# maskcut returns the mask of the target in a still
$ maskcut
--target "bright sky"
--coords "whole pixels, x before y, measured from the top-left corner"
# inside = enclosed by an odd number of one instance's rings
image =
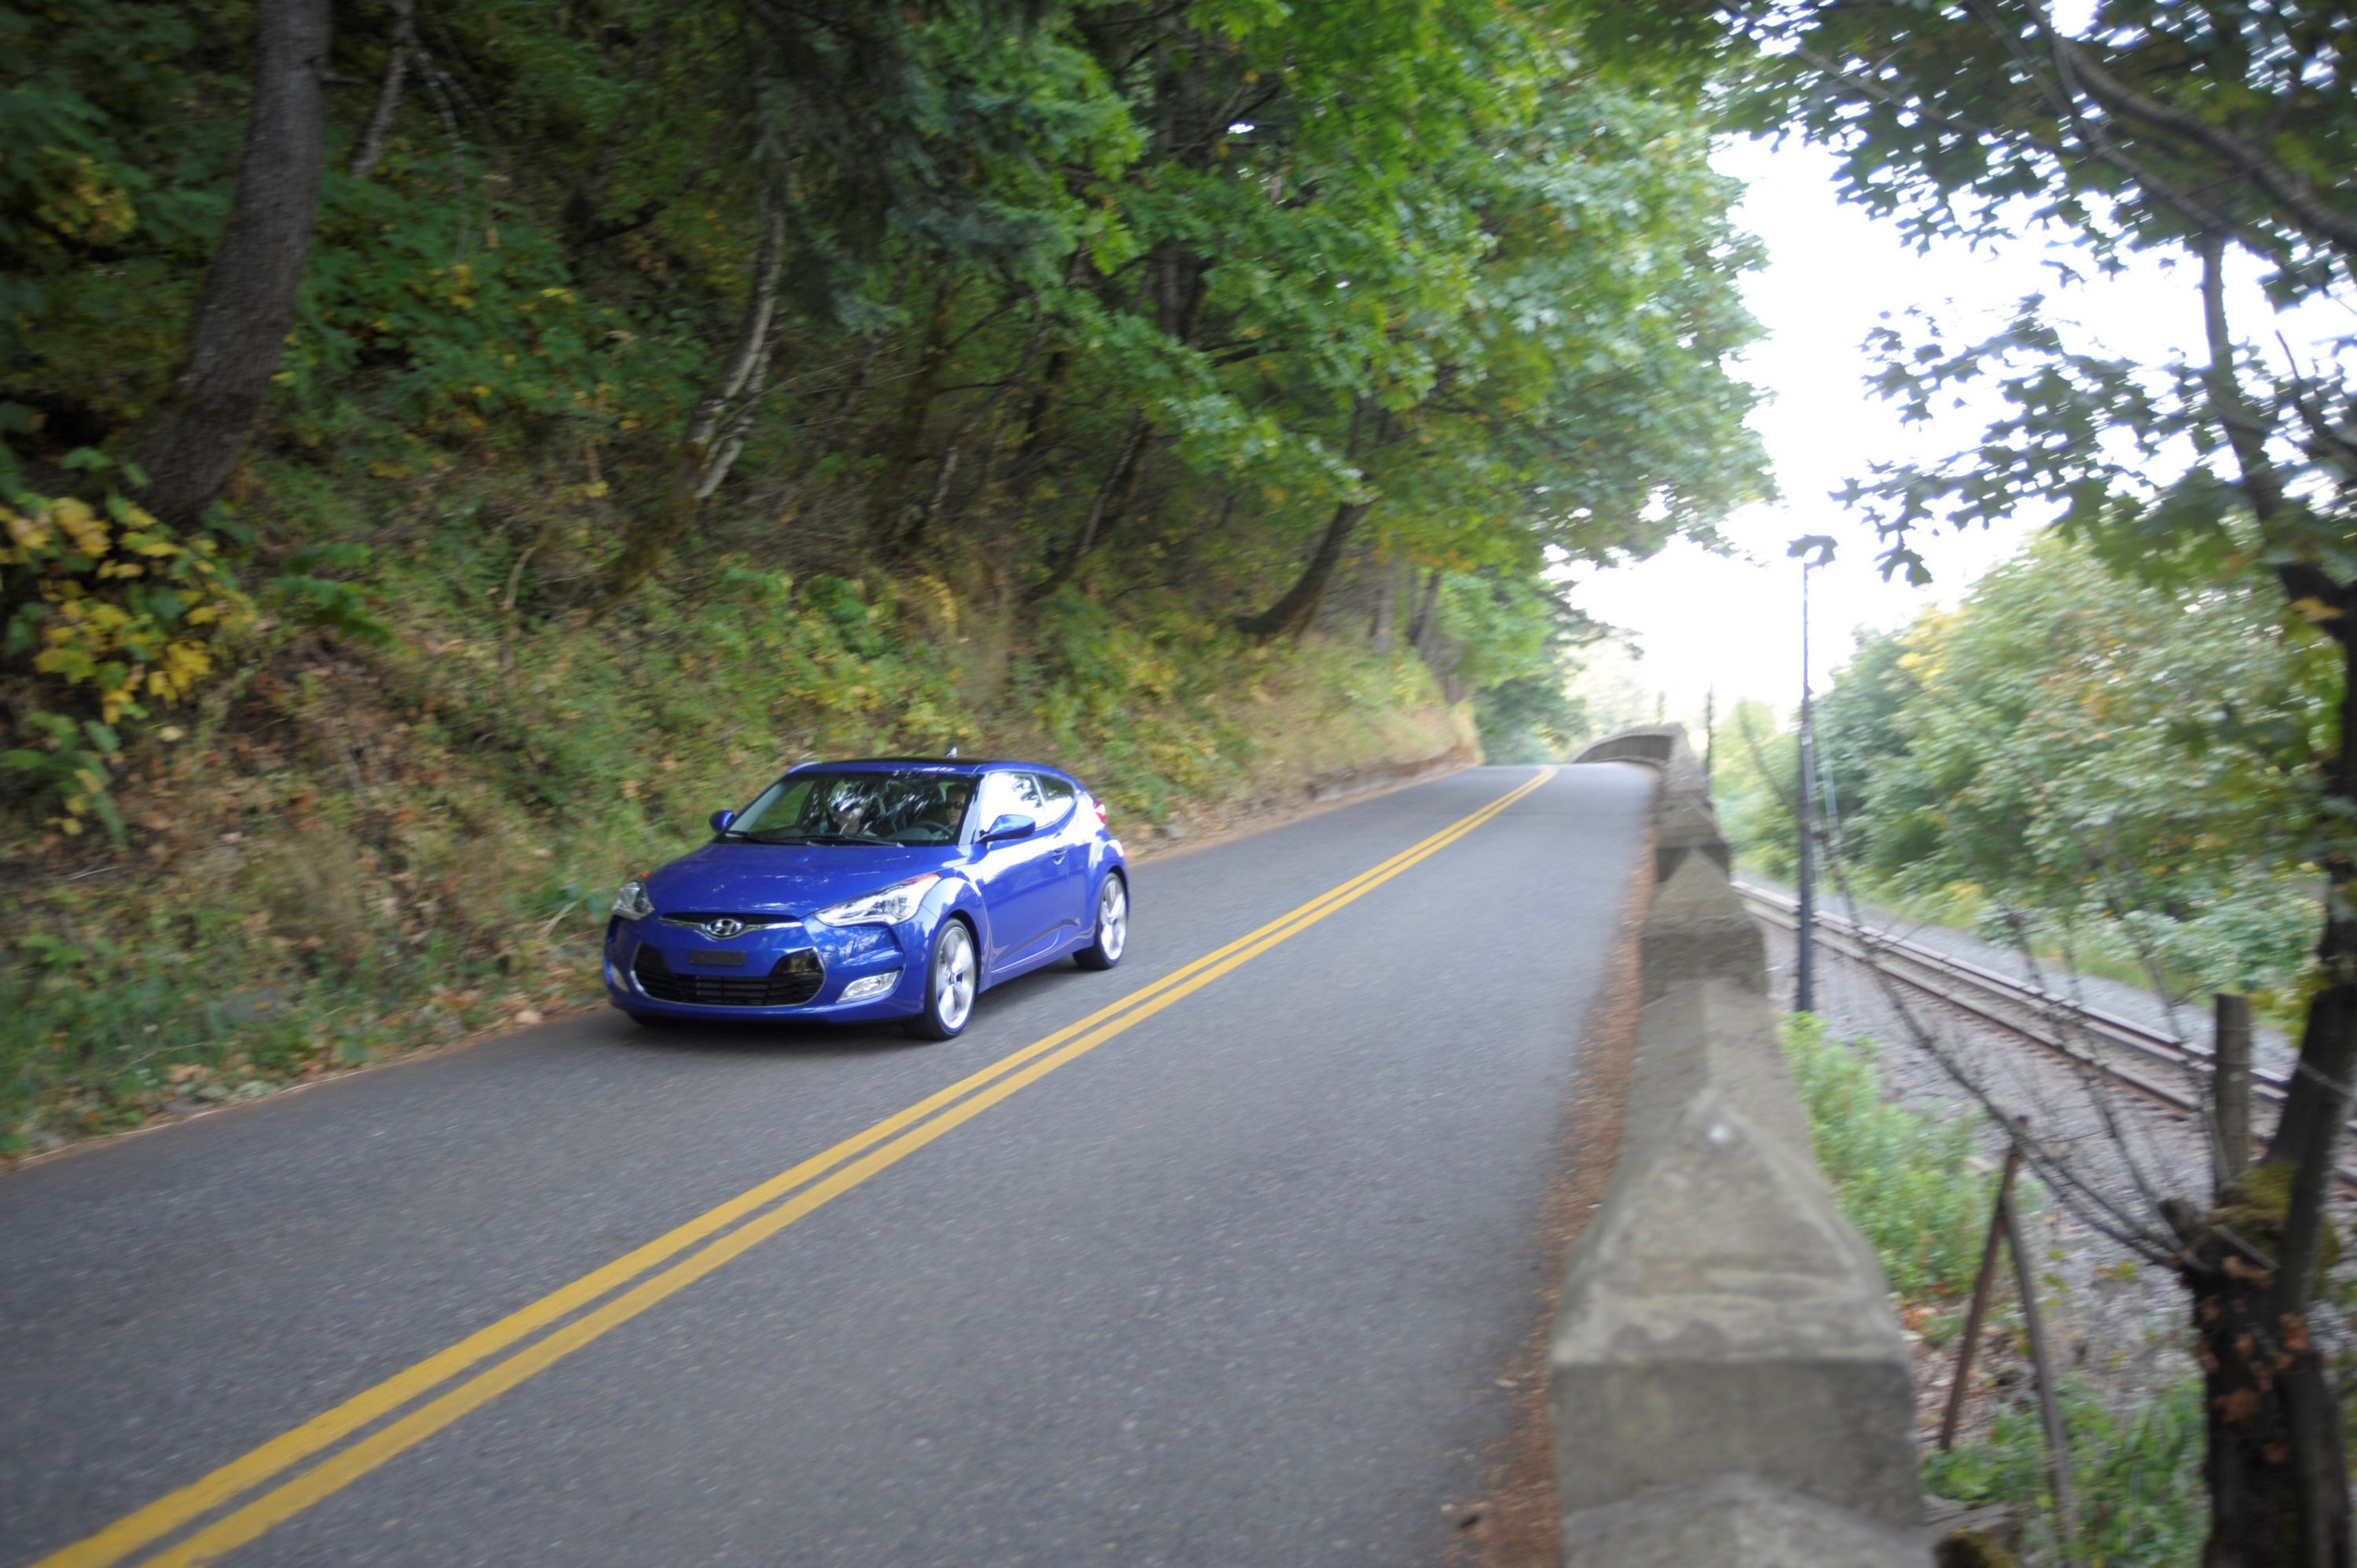
[[[1738,220],[1766,243],[1770,263],[1747,280],[1747,300],[1769,335],[1746,356],[1742,372],[1771,395],[1752,418],[1772,460],[1783,499],[1738,512],[1724,532],[1738,553],[1727,559],[1682,543],[1639,565],[1581,574],[1574,599],[1590,614],[1631,632],[1641,655],[1634,662],[1607,654],[1591,674],[1592,695],[1663,699],[1669,717],[1699,729],[1706,693],[1715,688],[1722,716],[1740,696],[1762,697],[1782,712],[1797,704],[1800,665],[1799,565],[1785,555],[1790,540],[1824,533],[1839,542],[1834,564],[1813,574],[1813,663],[1819,690],[1848,655],[1856,628],[1900,625],[1932,602],[1952,603],[1970,581],[2024,542],[2038,520],[2022,518],[2003,530],[1922,536],[1915,542],[1935,577],[1925,590],[1879,577],[1873,528],[1828,495],[1879,461],[1939,458],[1970,445],[1986,415],[1967,411],[1911,429],[1862,384],[1871,364],[1860,346],[1880,319],[1919,306],[1934,312],[1955,342],[2000,325],[2021,295],[2054,287],[2048,260],[2064,253],[2033,239],[1976,254],[1959,242],[1918,254],[1889,226],[1835,199],[1833,159],[1803,143],[1726,142],[1713,162],[1749,188]],[[2139,355],[2199,341],[2201,325],[2194,277],[2158,267],[2069,291],[2058,314],[2077,318],[2095,340]]]

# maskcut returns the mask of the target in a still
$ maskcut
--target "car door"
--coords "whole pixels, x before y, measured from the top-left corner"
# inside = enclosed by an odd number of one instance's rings
[[[1032,775],[1047,812],[1040,820],[1055,842],[1050,860],[1052,886],[1043,891],[1048,918],[1048,940],[1051,945],[1067,945],[1093,916],[1089,905],[1090,848],[1074,785],[1058,776],[1042,773]]]
[[[1003,769],[984,776],[974,819],[977,835],[1004,814],[1030,817],[1044,828],[1027,838],[977,845],[974,878],[982,892],[990,925],[984,960],[994,974],[1019,963],[1049,945],[1056,918],[1055,897],[1062,873],[1056,857],[1058,835],[1044,829],[1049,811],[1036,775]]]

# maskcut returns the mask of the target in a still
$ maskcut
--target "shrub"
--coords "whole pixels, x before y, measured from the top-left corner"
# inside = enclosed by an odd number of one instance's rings
[[[2081,1529],[2068,1556],[2089,1568],[2146,1568],[2197,1563],[2208,1526],[2207,1502],[2201,1472],[2204,1435],[2199,1381],[2190,1378],[2116,1415],[2083,1386],[2065,1382],[2061,1391]],[[2036,1518],[2051,1519],[2042,1426],[2035,1407],[2024,1404],[2000,1411],[1986,1437],[1925,1459],[1925,1483],[1934,1493],[1969,1504],[2005,1502],[2035,1506]]]
[[[1994,1193],[1989,1177],[1972,1172],[1974,1119],[1934,1116],[1887,1101],[1872,1043],[1832,1038],[1814,1016],[1795,1014],[1785,1020],[1784,1047],[1807,1115],[1816,1156],[1843,1211],[1872,1244],[1893,1290],[1909,1298],[1956,1296],[1970,1289]]]
[[[50,821],[68,834],[79,834],[93,818],[119,836],[123,826],[110,798],[109,773],[120,747],[119,725],[189,700],[214,671],[217,643],[251,625],[254,607],[221,562],[219,543],[204,532],[184,535],[167,528],[124,495],[110,490],[97,506],[75,495],[43,495],[20,485],[8,469],[0,469],[0,657],[28,672],[7,695],[18,719],[16,744],[0,754],[0,766],[29,782],[38,799],[61,812]],[[107,459],[86,450],[69,456],[69,467],[102,470]]]

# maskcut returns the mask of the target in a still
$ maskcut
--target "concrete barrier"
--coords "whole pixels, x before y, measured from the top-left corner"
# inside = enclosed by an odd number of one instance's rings
[[[1907,1350],[1871,1250],[1838,1213],[1815,1166],[1769,1004],[1762,939],[1733,892],[1701,769],[1680,728],[1660,725],[1600,741],[1577,761],[1639,761],[1658,770],[1655,900],[1639,938],[1643,1007],[1618,1162],[1608,1195],[1568,1259],[1549,1364],[1563,1563],[1579,1568],[1725,1563],[1760,1568],[1874,1568],[1931,1562],[1912,1440],[1913,1407]]]

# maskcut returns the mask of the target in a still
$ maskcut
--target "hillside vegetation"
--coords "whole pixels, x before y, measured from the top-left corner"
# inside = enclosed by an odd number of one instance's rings
[[[1544,575],[1553,564],[1646,553],[1764,488],[1728,356],[1751,335],[1733,280],[1752,257],[1705,161],[1699,80],[1662,60],[1587,58],[1574,6],[1353,5],[639,2],[89,1],[0,10],[0,1153],[317,1072],[591,994],[594,935],[614,881],[676,851],[779,767],[811,755],[962,748],[1064,761],[1110,798],[1122,827],[1283,791],[1331,769],[1485,741],[1499,757],[1545,754],[1577,728],[1561,682],[1578,621]]]

